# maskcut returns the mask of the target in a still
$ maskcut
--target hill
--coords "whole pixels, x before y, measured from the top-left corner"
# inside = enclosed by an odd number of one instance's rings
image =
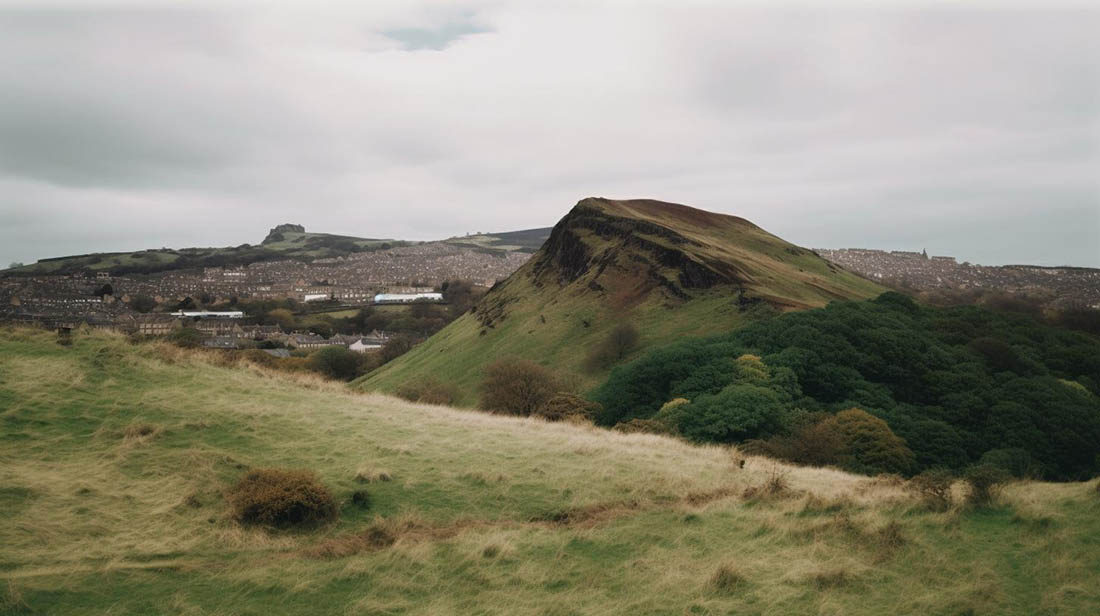
[[[432,244],[437,242],[414,242],[391,239],[375,239],[306,231],[302,225],[282,224],[271,229],[261,244],[214,248],[152,249],[129,252],[111,252],[44,258],[33,264],[0,270],[0,276],[28,276],[42,274],[70,274],[91,271],[110,271],[115,275],[155,273],[203,267],[242,266],[257,262],[279,260],[311,261],[315,259],[339,257],[361,252],[380,250],[415,244]],[[550,234],[547,228],[449,238],[438,242],[493,253],[534,253]]]
[[[356,394],[334,384],[290,378],[249,365],[219,366],[163,344],[133,346],[117,335],[78,333],[71,347],[61,347],[45,332],[5,329],[0,337],[0,508],[0,614],[443,614],[790,614],[795,613],[1084,614],[1100,602],[1095,579],[1100,567],[1100,502],[1094,482],[1061,484],[1025,482],[1012,485],[992,510],[928,512],[894,481],[783,465],[720,447],[697,447],[666,438],[409,404],[383,396]],[[273,531],[241,526],[229,517],[225,493],[248,469],[271,466],[312,469],[341,503],[338,522],[312,530]],[[352,494],[366,489],[370,506],[355,505]],[[779,483],[779,493],[761,496],[760,487]]]
[[[256,262],[276,260],[293,260],[310,261],[314,259],[336,257],[358,252],[383,249],[408,243],[394,240],[361,238],[348,236],[306,232],[301,225],[288,224],[274,227],[260,245],[243,244],[235,247],[208,248],[154,249],[131,252],[97,253],[41,259],[35,263],[0,271],[0,275],[21,276],[40,274],[69,274],[90,271],[111,271],[114,275],[156,273],[190,268],[240,266]]]
[[[511,251],[533,253],[537,251],[548,238],[552,228],[537,228],[518,231],[495,233],[483,233],[451,238],[443,241],[451,244],[494,251]]]
[[[403,383],[430,375],[460,387],[462,404],[474,404],[482,367],[495,359],[507,356],[530,358],[558,369],[578,380],[581,387],[594,386],[604,370],[585,369],[586,354],[621,323],[633,323],[640,335],[639,351],[683,337],[724,332],[742,325],[762,306],[788,310],[822,306],[835,299],[864,298],[876,295],[883,289],[757,227],[744,219],[659,201],[588,198],[579,202],[553,229],[546,243],[521,269],[493,289],[469,312],[403,357],[385,366],[360,383],[363,388],[393,391]]]

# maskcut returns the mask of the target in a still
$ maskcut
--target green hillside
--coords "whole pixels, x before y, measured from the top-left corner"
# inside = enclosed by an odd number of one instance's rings
[[[884,289],[818,257],[815,253],[779,239],[742,218],[707,212],[681,205],[648,200],[615,201],[590,197],[578,203],[554,228],[548,240],[526,265],[484,297],[473,312],[466,314],[409,353],[365,378],[359,385],[368,390],[393,391],[403,383],[430,376],[459,386],[462,405],[475,404],[482,369],[488,362],[507,356],[530,358],[550,366],[577,380],[582,389],[595,385],[606,371],[584,369],[586,353],[620,323],[631,322],[640,333],[639,351],[684,337],[726,332],[740,326],[762,305],[788,310],[822,306],[834,299],[872,297]]]
[[[0,344],[0,614],[489,614],[1085,614],[1100,602],[1100,502],[1096,482],[1057,484],[1026,482],[1011,485],[994,509],[929,512],[893,479],[873,479],[832,470],[789,467],[722,447],[698,447],[654,435],[626,435],[584,427],[417,405],[242,365],[219,367],[173,347],[148,344],[135,347],[119,336],[78,333],[72,347],[61,347],[45,332],[4,329]],[[314,530],[274,531],[241,526],[228,515],[225,493],[249,468],[273,466],[314,470],[341,503],[338,522]],[[366,489],[372,502],[366,509],[351,502],[352,492]],[[787,485],[772,495],[761,489],[770,483]]]

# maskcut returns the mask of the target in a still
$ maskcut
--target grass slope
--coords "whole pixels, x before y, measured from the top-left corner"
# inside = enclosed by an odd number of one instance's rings
[[[463,316],[411,352],[359,381],[363,389],[393,392],[403,383],[431,375],[459,387],[461,405],[474,405],[484,365],[507,355],[533,359],[563,372],[583,390],[597,384],[606,372],[586,370],[583,359],[619,323],[630,320],[642,334],[638,352],[682,338],[726,332],[743,325],[750,302],[765,302],[783,309],[819,307],[834,299],[868,298],[885,289],[768,233],[745,220],[675,204],[644,200],[618,201],[585,198],[554,229],[550,238],[526,265],[490,292],[473,312]]]
[[[46,333],[9,329],[0,331],[0,611],[9,614],[730,614],[1085,614],[1100,605],[1100,503],[1095,484],[1022,483],[1009,488],[1000,507],[982,512],[926,513],[892,483],[824,469],[790,468],[759,458],[742,459],[733,449],[693,446],[653,435],[622,435],[589,428],[414,405],[317,381],[298,381],[248,366],[219,367],[166,345],[130,347],[122,337],[80,333],[71,348],[58,347]],[[252,466],[313,468],[343,502],[339,523],[311,532],[269,532],[241,527],[229,520],[222,492]],[[757,486],[784,472],[794,492],[787,498],[746,499],[744,489]],[[350,504],[350,493],[366,487],[374,503],[367,512]],[[354,476],[385,471],[393,481],[359,484]]]

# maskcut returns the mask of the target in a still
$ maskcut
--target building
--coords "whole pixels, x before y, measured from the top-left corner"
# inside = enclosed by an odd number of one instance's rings
[[[217,318],[240,319],[245,316],[243,311],[178,311],[170,314],[178,317],[206,319],[211,318],[215,319]]]
[[[400,293],[380,293],[375,295],[373,301],[376,304],[395,304],[410,303],[418,301],[439,302],[443,302],[443,297],[442,293],[432,292],[430,293],[410,293],[406,294]]]
[[[142,335],[167,335],[182,327],[182,322],[177,318],[167,314],[138,314],[132,316],[134,323],[136,333]]]

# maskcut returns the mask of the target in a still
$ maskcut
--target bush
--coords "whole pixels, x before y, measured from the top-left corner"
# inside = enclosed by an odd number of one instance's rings
[[[824,422],[829,429],[835,429],[842,439],[845,459],[841,464],[850,470],[867,474],[888,473],[909,473],[915,462],[915,456],[902,439],[894,434],[885,421],[856,408],[851,408],[840,412]]]
[[[781,430],[786,409],[778,393],[770,389],[749,384],[734,384],[724,388],[718,394],[702,394],[689,404],[684,404],[674,407],[666,416],[682,434],[693,440],[729,443],[769,436]]]
[[[361,355],[346,348],[338,346],[331,346],[319,349],[310,355],[308,364],[311,369],[329,378],[346,381],[350,381],[360,375]]]
[[[578,395],[566,392],[559,392],[553,396],[544,404],[535,410],[532,415],[544,418],[549,421],[561,421],[573,418],[574,419],[593,420],[603,408],[600,404],[589,401]]]
[[[500,360],[486,367],[482,384],[482,394],[481,407],[486,410],[527,416],[546,404],[559,388],[556,378],[548,369],[532,361],[511,358]]]
[[[174,344],[182,348],[198,348],[202,346],[203,334],[196,329],[191,327],[184,327],[172,332],[169,336],[169,340]]]
[[[906,487],[917,496],[931,511],[947,511],[951,506],[953,501],[951,489],[956,477],[946,469],[938,468],[925,471],[909,480]]]
[[[770,457],[789,461],[798,464],[814,466],[840,465],[844,458],[845,446],[844,436],[839,430],[834,422],[828,420],[831,416],[820,414],[812,414],[794,427],[791,435],[778,435],[764,441],[751,441],[747,446],[748,451]]]
[[[1014,478],[1034,477],[1042,474],[1028,452],[1022,448],[992,449],[981,456],[979,464],[992,466],[1000,469]]]
[[[986,507],[994,504],[999,497],[1001,491],[1010,477],[1004,470],[988,464],[978,464],[967,469],[964,477],[969,488],[967,496],[967,502],[974,507]]]
[[[614,430],[623,433],[647,433],[663,435],[674,435],[675,431],[665,422],[655,419],[647,419],[635,418],[628,421],[620,422],[613,427]]]
[[[449,405],[453,404],[458,395],[458,388],[452,384],[445,384],[431,376],[403,384],[394,392],[397,396],[412,402],[439,405]]]
[[[624,359],[638,346],[639,334],[635,326],[630,323],[621,323],[615,327],[601,343],[594,347],[585,361],[585,367],[591,370],[603,370]]]
[[[233,517],[241,523],[283,527],[307,526],[328,522],[335,519],[337,510],[332,494],[311,471],[287,469],[257,469],[247,473],[231,490],[229,496]]]

